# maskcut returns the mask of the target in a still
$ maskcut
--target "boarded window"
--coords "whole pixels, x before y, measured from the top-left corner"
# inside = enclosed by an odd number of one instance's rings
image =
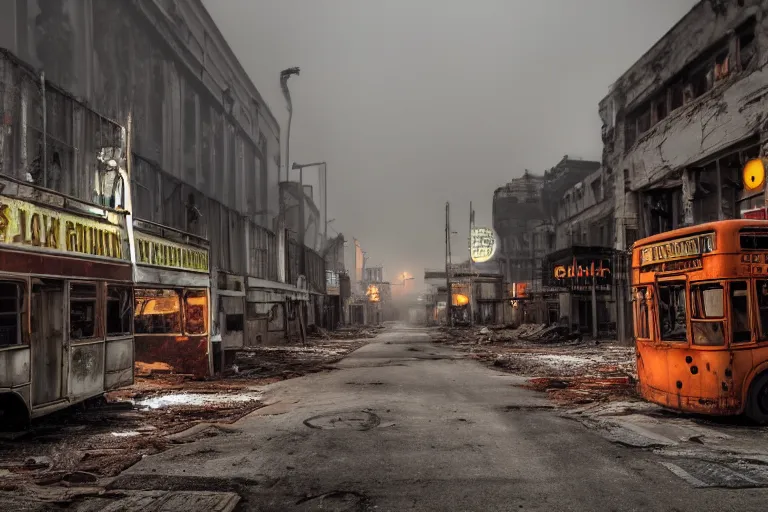
[[[136,334],[181,334],[181,318],[180,299],[178,291],[170,289],[135,289],[135,305],[134,328]]]

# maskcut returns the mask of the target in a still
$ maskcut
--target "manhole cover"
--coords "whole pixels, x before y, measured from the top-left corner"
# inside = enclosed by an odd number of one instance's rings
[[[380,419],[376,414],[366,411],[351,411],[353,412],[330,413],[312,417],[304,421],[305,426],[315,429],[342,429],[364,431],[377,427],[380,423]]]

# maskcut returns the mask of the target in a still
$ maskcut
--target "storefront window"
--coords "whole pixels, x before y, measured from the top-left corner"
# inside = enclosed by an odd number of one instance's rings
[[[208,315],[207,292],[204,290],[192,290],[185,292],[184,296],[185,320],[185,333],[193,335],[204,335],[207,331],[206,319]]]
[[[98,336],[96,329],[96,313],[98,293],[96,284],[74,283],[70,283],[70,338],[74,340],[93,338]]]
[[[0,347],[6,347],[25,343],[22,333],[22,327],[26,313],[24,298],[24,286],[20,283],[9,281],[0,281]]]
[[[114,336],[127,334],[131,334],[131,322],[133,315],[133,301],[131,295],[131,289],[128,287],[114,286],[108,286],[107,291],[106,324],[106,328],[107,336]]]
[[[136,334],[181,334],[181,316],[180,299],[178,291],[170,289],[135,289],[134,329]]]

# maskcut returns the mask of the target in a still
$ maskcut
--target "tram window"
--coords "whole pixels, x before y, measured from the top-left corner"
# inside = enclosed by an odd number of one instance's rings
[[[661,337],[662,341],[680,342],[687,342],[686,311],[686,290],[684,282],[667,282],[659,284],[658,304],[659,316],[659,323],[661,331]]]
[[[640,339],[650,339],[649,318],[649,311],[648,292],[647,288],[643,287],[636,290],[636,303],[635,308],[636,322],[636,336]]]
[[[134,303],[134,329],[136,334],[181,334],[181,316],[180,299],[178,291],[170,289],[136,289]]]
[[[748,290],[748,286],[746,282],[742,281],[730,282],[731,320],[731,334],[733,343],[743,343],[751,341],[751,332],[749,319]]]
[[[6,347],[25,343],[21,328],[24,323],[24,319],[26,312],[24,305],[24,288],[20,283],[5,281],[0,281],[0,347]]]
[[[114,336],[127,334],[131,334],[131,324],[133,316],[133,301],[131,295],[131,290],[129,287],[111,286],[107,286],[106,326],[107,336]]]
[[[98,335],[96,328],[96,313],[98,293],[97,292],[97,285],[88,283],[70,283],[70,338],[74,340],[92,338]]]
[[[206,319],[208,314],[207,299],[207,293],[203,290],[192,290],[185,292],[184,297],[185,328],[184,330],[186,334],[201,335],[207,333],[206,324]]]

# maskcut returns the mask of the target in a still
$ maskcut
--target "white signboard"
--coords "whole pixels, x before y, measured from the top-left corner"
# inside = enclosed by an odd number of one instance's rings
[[[489,261],[495,253],[497,246],[495,234],[492,229],[479,227],[474,227],[471,232],[470,256],[473,262],[477,263],[481,263]]]

